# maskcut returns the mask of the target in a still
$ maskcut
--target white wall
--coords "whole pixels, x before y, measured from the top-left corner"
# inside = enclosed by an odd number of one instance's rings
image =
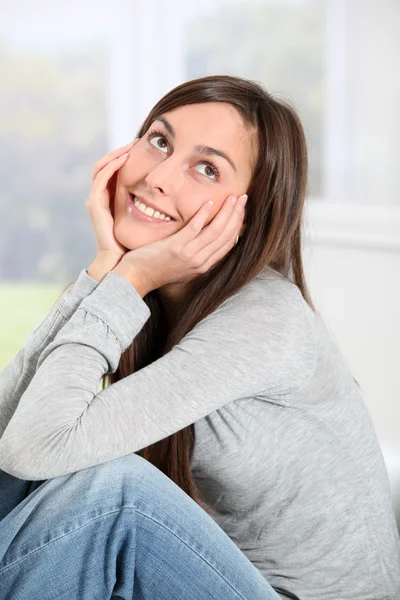
[[[337,207],[335,212],[323,217],[323,208],[310,205],[306,220],[307,226],[304,248],[305,269],[311,295],[342,352],[354,376],[362,388],[364,399],[371,415],[384,454],[394,496],[398,507],[400,524],[400,278],[400,250],[394,236],[384,235],[383,228],[395,230],[398,226],[398,211],[392,212],[392,220],[385,228],[376,218],[374,232],[368,233],[368,229],[373,223],[364,223],[364,233],[346,238],[345,232],[340,230],[338,215],[341,211],[345,218],[343,207]]]
[[[399,380],[400,334],[400,254],[382,251],[314,244],[306,250],[307,259],[306,266],[312,296],[331,330],[340,345],[354,375],[364,391],[364,398],[372,415],[381,440],[400,451],[400,384]]]

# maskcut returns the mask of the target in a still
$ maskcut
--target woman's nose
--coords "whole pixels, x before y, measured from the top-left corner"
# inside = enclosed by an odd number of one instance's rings
[[[162,191],[166,195],[172,195],[174,191],[180,184],[180,180],[182,176],[182,172],[181,167],[178,166],[177,162],[171,160],[172,156],[158,163],[154,168],[152,168],[144,179],[149,188],[155,189],[157,188]]]

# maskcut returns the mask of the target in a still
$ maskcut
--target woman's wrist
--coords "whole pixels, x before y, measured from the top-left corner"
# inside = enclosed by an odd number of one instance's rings
[[[124,277],[136,290],[142,298],[149,293],[151,289],[144,279],[131,264],[127,261],[120,261],[118,265],[114,269],[113,267],[113,272],[117,273]]]
[[[87,274],[92,278],[100,282],[103,278],[119,264],[122,258],[122,255],[114,255],[105,253],[103,254],[99,253],[93,262],[87,270]]]

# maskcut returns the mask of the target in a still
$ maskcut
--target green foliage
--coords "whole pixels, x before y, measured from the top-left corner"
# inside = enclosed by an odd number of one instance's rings
[[[6,46],[0,46],[0,78],[10,84],[2,86],[0,94],[0,175],[2,183],[0,194],[0,278],[18,278],[22,280],[34,280],[63,282],[74,278],[82,265],[87,263],[95,250],[89,218],[84,207],[90,187],[90,174],[94,163],[107,152],[106,127],[108,82],[104,46],[99,43],[45,54],[31,52],[11,53]]]
[[[65,286],[61,286],[53,284],[3,284],[0,287],[0,370],[6,365],[25,344],[26,337],[34,328],[38,326],[52,309]]]
[[[55,282],[64,285],[75,278],[81,269],[92,261],[95,245],[89,217],[84,206],[90,189],[90,173],[95,162],[107,152],[108,49],[104,41],[54,48],[51,52],[12,51],[0,40],[0,78],[7,83],[0,88],[0,280]],[[324,3],[318,1],[303,3],[249,2],[225,4],[209,17],[207,11],[200,11],[185,32],[186,79],[209,74],[225,73],[239,75],[259,81],[271,92],[289,99],[296,107],[304,124],[310,150],[310,194],[318,195],[320,191],[321,121],[323,98]]]

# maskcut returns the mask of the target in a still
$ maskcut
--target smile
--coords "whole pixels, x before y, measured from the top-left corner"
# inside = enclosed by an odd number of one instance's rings
[[[143,202],[139,201],[133,194],[129,193],[129,205],[128,210],[134,217],[147,222],[152,223],[164,224],[169,223],[175,222],[175,219],[172,218],[159,211],[155,210],[150,207],[146,206]]]

